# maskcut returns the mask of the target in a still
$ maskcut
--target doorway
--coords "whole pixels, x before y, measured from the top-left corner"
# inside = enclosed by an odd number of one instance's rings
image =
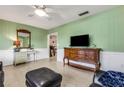
[[[57,61],[57,39],[58,33],[56,32],[54,33],[52,33],[48,35],[48,44],[49,52],[49,56],[50,60]]]

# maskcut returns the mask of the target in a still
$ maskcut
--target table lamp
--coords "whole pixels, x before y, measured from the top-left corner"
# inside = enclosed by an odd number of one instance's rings
[[[17,46],[16,47],[17,49],[20,45],[20,41],[18,40],[17,40],[13,42],[13,45]]]

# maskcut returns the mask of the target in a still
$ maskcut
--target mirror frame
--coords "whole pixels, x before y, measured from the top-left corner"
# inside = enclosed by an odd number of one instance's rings
[[[20,32],[29,34],[29,46],[27,47],[18,47],[21,48],[31,48],[31,32],[27,30],[23,29],[17,29],[17,40],[19,39],[18,36],[19,37],[18,33]]]

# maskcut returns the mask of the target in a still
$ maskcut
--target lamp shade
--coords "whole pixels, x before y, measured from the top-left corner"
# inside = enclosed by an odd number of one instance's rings
[[[20,45],[20,41],[18,40],[16,41],[14,41],[13,44],[14,45],[17,47],[21,46]]]

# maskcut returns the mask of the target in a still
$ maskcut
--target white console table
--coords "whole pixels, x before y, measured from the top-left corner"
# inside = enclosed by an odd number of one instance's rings
[[[28,61],[32,61],[36,62],[37,58],[37,51],[33,50],[34,51],[27,51],[27,53]]]
[[[36,59],[36,55],[37,51],[33,50],[28,50],[28,49],[24,51],[14,52],[14,65],[16,66],[18,64],[24,63],[32,61],[34,61],[35,63]]]

